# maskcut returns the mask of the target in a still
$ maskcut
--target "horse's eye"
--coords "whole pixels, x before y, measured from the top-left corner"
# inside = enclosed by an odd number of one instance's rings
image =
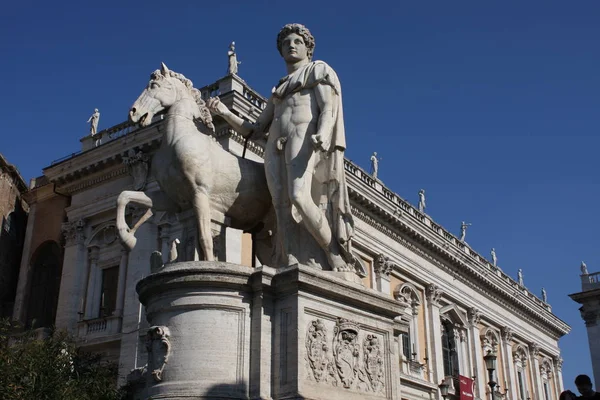
[[[150,85],[150,88],[154,89],[159,87],[159,86],[156,82],[152,82]]]

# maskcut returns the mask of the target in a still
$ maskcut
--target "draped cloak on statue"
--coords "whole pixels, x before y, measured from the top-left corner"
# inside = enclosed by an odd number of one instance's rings
[[[323,61],[312,61],[291,74],[281,79],[278,85],[273,89],[272,98],[281,100],[300,91],[313,88],[321,84],[330,86],[333,90],[333,114],[334,122],[329,146],[325,152],[316,150],[312,185],[311,192],[326,194],[327,201],[325,205],[326,215],[332,234],[339,244],[341,256],[353,269],[354,263],[354,258],[351,253],[351,240],[354,233],[354,225],[351,213],[344,169],[344,151],[346,147],[342,105],[341,86],[337,75],[333,69]],[[259,118],[258,126],[255,132],[259,131],[266,132],[270,126],[271,120]],[[279,139],[269,137],[268,140],[275,140]],[[304,140],[311,140],[309,135]]]

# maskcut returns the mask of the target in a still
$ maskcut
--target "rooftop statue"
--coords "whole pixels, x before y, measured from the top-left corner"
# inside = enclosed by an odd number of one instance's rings
[[[523,273],[522,269],[518,269],[518,282],[520,286],[524,286]]]
[[[425,189],[421,189],[418,194],[419,194],[419,200],[418,207],[419,211],[423,213],[426,207]]]
[[[495,248],[492,248],[490,253],[492,258],[493,266],[497,266],[497,256],[495,250]]]
[[[98,125],[100,114],[98,109],[96,108],[93,113],[88,120],[87,123],[90,123],[90,135],[94,136],[97,132]]]
[[[211,116],[197,89],[193,88],[192,82],[181,74],[169,70],[163,63],[161,69],[152,73],[150,81],[129,112],[129,120],[142,126],[149,126],[155,114],[166,109],[166,120],[161,143],[151,162],[151,170],[162,191],[123,191],[117,199],[117,227],[121,241],[130,250],[136,245],[135,233],[139,226],[151,217],[154,211],[178,212],[193,208],[197,221],[199,248],[202,252],[202,259],[210,261],[214,260],[211,218],[212,214],[229,216],[231,227],[255,233],[257,248],[256,254],[262,263],[270,263],[272,253],[271,238],[267,230],[274,230],[268,219],[272,212],[270,196],[262,164],[249,160],[240,158],[225,150],[210,136],[203,133],[197,128],[196,121],[206,130],[214,130]],[[144,215],[130,228],[125,220],[125,210],[128,203],[134,203],[148,208]]]
[[[237,60],[237,56],[235,50],[235,42],[231,42],[228,53],[229,60],[228,65],[228,75],[235,74],[239,73],[238,72],[238,65],[242,63],[238,61]]]
[[[587,265],[582,261],[580,266],[581,274],[584,275],[588,275],[589,273],[587,267]]]
[[[377,179],[378,171],[378,167],[379,159],[377,155],[377,152],[374,152],[370,158],[371,164],[371,172],[374,179]]]
[[[287,73],[275,86],[265,108],[255,124],[250,123],[233,114],[218,98],[209,99],[207,104],[213,113],[220,115],[239,133],[252,139],[268,136],[265,151],[265,171],[277,218],[277,230],[280,234],[277,245],[278,265],[293,265],[299,263],[339,271],[354,271],[354,259],[351,253],[351,243],[354,227],[347,190],[343,162],[346,145],[343,118],[341,85],[335,71],[323,61],[312,61],[315,44],[315,39],[307,28],[300,24],[288,24],[283,27],[277,38],[277,48],[286,65]]]
[[[464,221],[462,221],[461,226],[460,241],[464,242],[466,237],[466,233],[467,227],[472,225],[471,223],[467,223]]]

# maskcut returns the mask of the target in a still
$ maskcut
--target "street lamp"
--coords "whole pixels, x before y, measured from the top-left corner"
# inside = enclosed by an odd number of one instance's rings
[[[486,356],[484,356],[485,365],[488,372],[489,381],[488,384],[491,390],[491,399],[494,400],[493,393],[494,389],[496,385],[496,382],[494,382],[494,371],[496,370],[497,362],[497,355],[490,350],[488,350]]]
[[[445,382],[447,381],[445,380],[443,380],[441,384],[438,386],[441,394],[444,400],[447,398],[449,389],[449,384]]]

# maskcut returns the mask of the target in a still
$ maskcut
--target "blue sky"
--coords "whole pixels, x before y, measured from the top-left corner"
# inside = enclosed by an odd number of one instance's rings
[[[88,133],[87,120],[96,106],[101,112],[99,130],[125,121],[128,109],[161,61],[192,79],[198,88],[226,75],[228,43],[236,40],[241,77],[264,95],[286,71],[274,44],[278,30],[287,22],[305,23],[316,37],[315,59],[325,60],[337,71],[343,86],[348,157],[368,170],[370,153],[377,151],[382,158],[379,176],[388,187],[415,204],[419,188],[427,189],[428,214],[457,235],[461,219],[472,223],[466,241],[484,256],[495,246],[501,269],[513,276],[522,267],[526,286],[536,294],[545,286],[554,312],[574,328],[560,343],[565,361],[563,369],[565,386],[570,388],[577,373],[592,373],[585,328],[576,305],[567,295],[580,290],[579,263],[585,259],[591,272],[600,271],[599,238],[600,214],[595,206],[599,197],[600,59],[600,3],[596,1],[463,1],[277,2],[273,1],[181,2],[70,2],[21,1],[4,4],[0,16],[0,68],[2,137],[0,151],[17,166],[26,180],[38,175],[54,160],[80,149],[79,139]]]

